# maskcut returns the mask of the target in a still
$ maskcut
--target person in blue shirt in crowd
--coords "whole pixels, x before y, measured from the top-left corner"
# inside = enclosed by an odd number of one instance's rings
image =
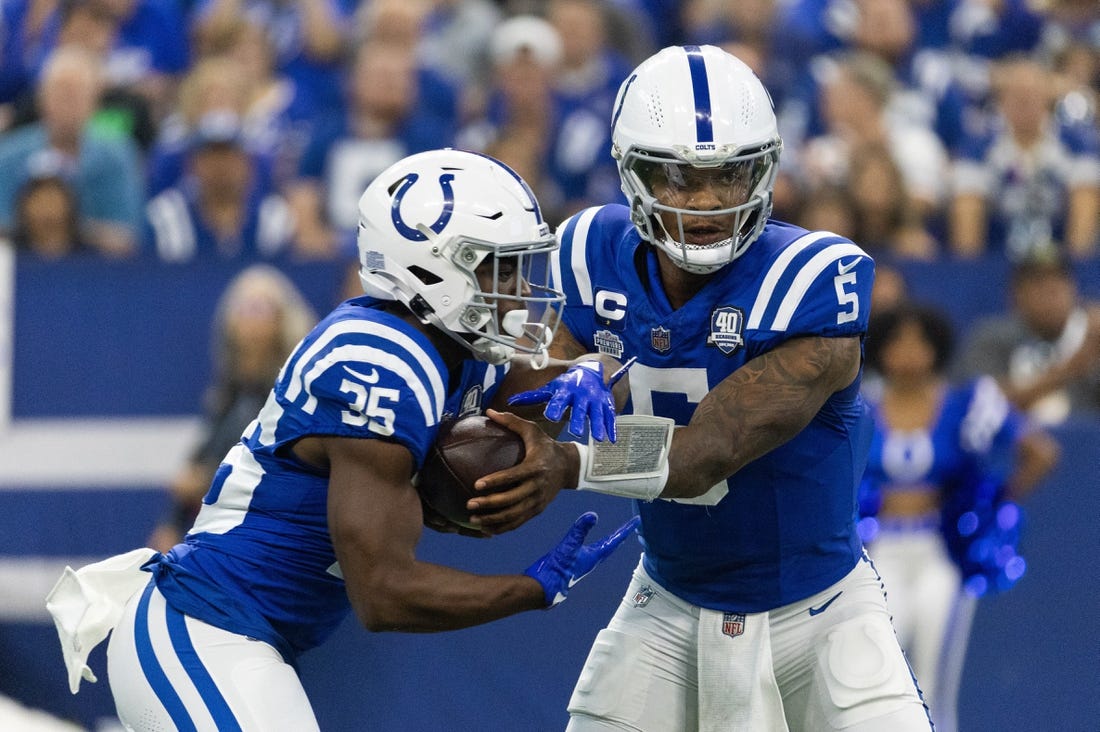
[[[143,248],[164,262],[182,262],[200,258],[273,258],[293,253],[295,226],[289,205],[282,195],[273,190],[263,158],[248,148],[240,120],[233,112],[222,111],[205,114],[191,135],[181,163],[183,174],[176,184],[159,193],[147,203]]]
[[[45,65],[36,92],[41,117],[39,121],[21,126],[0,137],[0,228],[7,229],[12,225],[17,193],[27,180],[47,172],[59,174],[68,179],[76,192],[82,238],[94,251],[115,256],[131,255],[136,249],[141,213],[143,188],[138,147],[129,137],[100,133],[90,125],[103,84],[103,69],[100,60],[79,48],[63,47],[54,51]]]
[[[300,342],[281,369],[266,403],[218,468],[197,519],[183,541],[164,554],[142,549],[66,573],[47,602],[57,620],[73,692],[78,690],[88,653],[114,626],[107,654],[110,683],[120,720],[129,729],[318,730],[317,722],[296,670],[296,657],[327,639],[351,610],[370,631],[437,632],[467,627],[560,603],[574,586],[635,530],[634,518],[603,540],[583,544],[597,517],[588,511],[574,523],[563,540],[521,574],[476,575],[416,559],[423,524],[444,531],[467,531],[423,507],[414,480],[444,420],[479,413],[505,385],[510,367],[545,365],[547,348],[557,325],[561,293],[548,287],[547,255],[558,246],[529,187],[510,169],[485,155],[443,149],[409,157],[384,170],[362,195],[359,245],[365,296],[341,303]],[[526,440],[526,458],[547,482],[560,483],[577,463],[575,450],[540,433],[540,440]],[[559,362],[542,373],[552,375],[570,366]]]
[[[581,447],[579,472],[565,485],[636,499],[644,554],[609,626],[598,634],[568,706],[571,732],[602,730],[930,730],[930,719],[895,635],[878,575],[864,552],[856,527],[856,497],[872,433],[860,388],[874,262],[857,244],[836,235],[770,219],[771,199],[782,145],[768,92],[744,62],[714,46],[667,47],[641,63],[622,83],[611,119],[614,156],[629,205],[612,204],[582,210],[557,229],[562,245],[553,262],[554,281],[566,293],[563,322],[550,350],[558,358],[593,351],[635,361],[629,373],[631,423],[618,425],[617,453],[597,441]],[[515,485],[511,490],[470,500],[484,531],[523,521],[536,486],[520,483],[530,467],[520,466],[485,477],[478,484],[486,489]],[[549,398],[548,407],[569,402],[569,392],[553,383],[514,397],[521,406]],[[517,430],[538,430],[512,414],[495,418]],[[663,452],[659,418],[675,421]]]
[[[301,0],[297,2],[274,2],[270,0],[194,0],[188,14],[191,35],[200,49],[213,46],[243,18],[251,25],[263,29],[271,41],[277,71],[290,79],[296,88],[294,116],[304,112],[315,123],[343,110],[342,83],[347,71],[346,51],[355,10],[359,3],[354,0]]]

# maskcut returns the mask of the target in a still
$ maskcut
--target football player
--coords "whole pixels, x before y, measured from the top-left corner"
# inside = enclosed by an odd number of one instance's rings
[[[554,256],[554,281],[566,294],[563,323],[550,352],[563,358],[591,351],[637,360],[629,374],[630,412],[674,420],[666,461],[661,462],[660,434],[638,422],[628,435],[620,417],[618,442],[582,445],[578,487],[636,498],[644,552],[622,603],[594,644],[569,703],[572,732],[596,731],[929,730],[932,724],[892,628],[881,585],[856,532],[856,497],[872,429],[859,393],[874,262],[859,246],[837,235],[771,219],[773,189],[782,146],[769,93],[744,63],[714,46],[666,47],[640,64],[621,86],[611,117],[613,148],[628,205],[612,204],[580,211],[557,229],[562,248]],[[484,529],[523,519],[515,504],[529,483],[513,490],[471,500]],[[483,478],[485,487],[517,482],[521,467]],[[519,418],[503,414],[496,419],[514,426]]]
[[[108,649],[109,681],[120,719],[127,729],[317,730],[317,722],[294,667],[297,655],[325,641],[350,610],[369,630],[431,632],[462,628],[561,602],[573,585],[634,531],[634,519],[601,541],[584,544],[596,514],[583,514],[556,547],[521,574],[481,576],[415,559],[424,521],[437,529],[458,530],[423,509],[413,479],[444,419],[478,413],[491,402],[516,354],[543,362],[558,320],[562,293],[547,286],[549,254],[558,246],[528,186],[513,170],[487,156],[445,149],[411,156],[390,167],[371,183],[360,200],[359,252],[365,296],[342,303],[316,326],[287,359],[263,409],[220,465],[194,525],[182,542],[163,555],[141,550],[75,571],[68,569],[48,600],[58,628],[74,694],[82,676],[95,680],[85,663],[89,651],[114,627]],[[563,451],[576,466],[573,450],[544,437],[525,446],[548,481],[562,481],[564,468],[555,462]]]

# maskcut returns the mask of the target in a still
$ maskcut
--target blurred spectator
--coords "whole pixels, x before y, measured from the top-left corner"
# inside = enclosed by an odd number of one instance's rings
[[[494,72],[487,113],[461,130],[456,140],[460,147],[492,152],[510,165],[533,175],[528,180],[535,190],[548,220],[559,220],[594,201],[612,200],[620,196],[616,166],[610,154],[610,133],[607,128],[615,93],[625,76],[619,76],[621,58],[607,48],[600,6],[588,0],[559,0],[547,8],[558,24],[534,15],[516,15],[498,25],[490,45]],[[573,39],[565,44],[562,29],[567,26]]]
[[[1071,266],[1063,258],[1048,253],[1025,259],[1014,267],[1011,282],[1011,314],[987,319],[976,324],[956,366],[959,376],[987,373],[996,377],[1011,401],[1044,425],[1058,425],[1072,415],[1100,416],[1100,303],[1088,302],[1080,296]]]
[[[777,69],[775,78],[784,80],[785,87],[780,92],[781,98],[790,93],[803,93],[813,85],[811,79],[814,57],[857,51],[862,51],[878,58],[897,72],[903,60],[911,51],[916,33],[913,11],[908,0],[792,0],[778,3],[773,41],[782,52],[776,56]]]
[[[16,193],[30,175],[49,165],[72,179],[79,206],[82,236],[91,247],[103,253],[121,256],[130,254],[135,250],[143,193],[139,151],[128,137],[104,136],[88,126],[102,88],[102,68],[97,58],[80,49],[64,46],[53,53],[44,68],[37,91],[41,120],[0,135],[0,227],[11,230]]]
[[[895,629],[938,730],[957,731],[957,698],[970,627],[978,596],[1007,589],[1023,574],[1023,560],[1015,562],[1019,530],[1019,509],[1014,503],[1032,491],[1057,463],[1058,446],[1048,435],[1028,426],[1020,413],[1012,409],[992,378],[980,377],[953,387],[945,374],[955,336],[943,311],[913,303],[877,314],[869,327],[866,346],[868,367],[878,374],[877,393],[866,392],[876,426],[861,493],[861,534],[884,584]],[[962,536],[957,520],[960,507],[986,523]],[[975,563],[980,540],[990,542],[986,560]],[[956,552],[959,545],[967,545],[965,557]]]
[[[907,193],[906,183],[887,148],[876,145],[871,145],[854,150],[849,165],[847,189],[853,205],[855,226],[850,238],[874,256],[888,254],[897,259],[935,260],[939,253],[939,247]]]
[[[491,68],[488,50],[490,37],[502,17],[500,5],[492,0],[416,0],[412,4],[407,0],[372,0],[370,4],[389,3],[415,7],[423,2],[424,6],[417,47],[419,61],[427,68],[441,74],[450,83],[465,91],[460,104],[464,117],[473,113],[484,103],[483,94],[489,83]]]
[[[157,138],[147,157],[147,195],[151,198],[167,188],[176,185],[184,175],[185,163],[199,121],[208,115],[232,115],[243,118],[247,110],[250,90],[248,77],[238,68],[236,60],[227,56],[210,56],[199,59],[181,82],[175,108],[162,124]],[[247,142],[251,151],[258,153],[253,142],[250,138]]]
[[[413,49],[375,39],[364,42],[357,50],[351,68],[346,112],[320,121],[301,158],[298,179],[291,183],[287,193],[300,226],[300,252],[317,257],[334,257],[352,248],[358,220],[358,201],[364,189],[375,176],[398,159],[417,152],[451,144],[456,124],[456,98],[453,90],[431,71],[418,66]]]
[[[853,200],[848,188],[838,185],[826,183],[808,190],[799,204],[799,210],[794,217],[803,226],[815,230],[828,231],[856,241],[855,236],[857,225]]]
[[[948,169],[948,156],[943,144],[931,129],[924,125],[891,113],[890,104],[898,84],[892,67],[878,56],[865,52],[856,52],[836,57],[835,62],[819,62],[821,112],[825,127],[824,133],[807,139],[798,154],[799,161],[811,183],[828,182],[843,184],[848,180],[850,160],[864,147],[879,146],[888,150],[904,181],[908,205],[914,214],[924,219],[936,215],[944,201],[944,183]]]
[[[44,259],[57,260],[86,250],[79,231],[79,213],[75,193],[67,180],[59,174],[47,174],[29,178],[20,189],[17,195],[14,223],[11,240],[17,251],[24,252]]]
[[[169,75],[156,75],[160,81],[153,81],[151,72],[148,84],[142,86],[134,74],[123,74],[117,67],[112,74],[113,59],[127,55],[118,49],[123,27],[123,19],[106,0],[62,0],[58,14],[59,24],[55,45],[59,47],[69,45],[85,49],[101,60],[104,70],[104,88],[99,98],[97,110],[90,123],[102,135],[130,136],[142,151],[147,150],[156,136],[157,122],[154,109],[159,104],[161,109],[169,103],[169,96],[174,93],[174,83],[169,84]]]
[[[53,2],[16,0],[17,4],[29,5],[31,12],[45,13],[35,44],[19,42],[24,53],[23,67],[31,80],[37,79],[47,58],[56,48],[74,43],[102,58],[104,82],[112,97],[108,101],[114,116],[104,116],[102,123],[114,125],[118,130],[135,136],[145,144],[152,136],[151,131],[173,101],[177,79],[190,63],[190,50],[186,34],[179,32],[184,25],[184,17],[178,3],[159,0],[57,0]]]
[[[159,0],[63,0],[67,2],[86,3],[99,6],[100,11],[116,19],[118,24],[117,34],[106,58],[106,75],[110,86],[132,91],[147,101],[154,120],[160,120],[171,106],[179,78],[190,64],[190,48],[187,34],[182,31],[185,26],[184,15],[178,3]]]
[[[1031,58],[1015,57],[999,64],[994,86],[998,113],[992,130],[971,136],[961,148],[953,176],[954,190],[950,216],[950,244],[953,252],[961,256],[974,256],[990,251],[1018,260],[1054,241],[1061,242],[1070,256],[1080,258],[1094,256],[1100,245],[1100,134],[1094,124],[1074,124],[1054,114],[1056,84],[1048,70]]]
[[[243,21],[226,29],[227,34],[219,40],[223,45],[212,49],[216,57],[222,56],[234,65],[234,73],[229,75],[238,77],[243,85],[244,97],[242,114],[245,137],[252,152],[262,155],[271,162],[273,186],[282,191],[296,175],[300,158],[313,128],[311,114],[297,85],[292,78],[278,70],[271,40],[263,29]]]
[[[612,46],[608,32],[609,7],[600,0],[549,0],[546,5],[546,18],[557,30],[562,46],[561,58],[553,78],[553,90],[558,111],[552,123],[546,162],[547,173],[566,216],[587,206],[620,198],[620,181],[615,163],[610,154],[610,132],[608,126],[619,87],[632,71],[632,64],[628,58]]]
[[[212,326],[211,350],[214,370],[205,398],[203,433],[187,463],[174,478],[170,486],[172,508],[157,526],[149,540],[149,546],[164,552],[180,541],[192,524],[217,467],[267,400],[274,378],[292,349],[316,322],[316,316],[301,294],[284,274],[270,265],[253,265],[240,273],[230,282],[217,305]]]
[[[147,203],[146,243],[148,249],[165,262],[182,262],[198,257],[274,257],[291,251],[295,228],[288,204],[280,194],[270,192],[270,183],[262,179],[263,172],[247,149],[239,119],[230,112],[215,112],[203,117],[193,135],[185,163],[186,174],[177,185],[163,191]]]
[[[277,71],[290,79],[294,84],[302,109],[308,111],[311,121],[315,122],[340,112],[343,107],[342,94],[347,45],[353,35],[356,0],[297,0],[293,2],[278,0],[196,0],[190,16],[194,42],[198,51],[204,53],[242,19],[266,33],[273,49]]]
[[[545,162],[556,112],[556,103],[552,90],[553,78],[561,59],[562,47],[560,35],[548,21],[533,15],[517,15],[502,22],[495,31],[490,45],[493,73],[488,107],[485,114],[460,130],[456,140],[458,147],[486,152],[501,160],[520,173],[533,189],[549,222],[562,219],[561,198],[551,195],[549,178]]]

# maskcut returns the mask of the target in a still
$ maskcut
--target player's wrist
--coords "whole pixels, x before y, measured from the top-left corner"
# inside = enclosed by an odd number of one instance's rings
[[[590,491],[647,501],[652,501],[660,496],[668,479],[669,470],[668,457],[674,426],[672,419],[643,415],[617,418],[625,433],[625,440],[615,443],[589,441],[587,445],[576,444],[579,463],[577,489]]]

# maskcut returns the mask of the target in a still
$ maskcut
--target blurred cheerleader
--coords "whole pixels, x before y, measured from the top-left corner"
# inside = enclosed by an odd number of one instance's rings
[[[991,377],[981,377],[955,386],[945,376],[954,340],[951,324],[937,309],[916,304],[903,304],[872,317],[866,341],[867,367],[874,373],[863,389],[875,420],[875,432],[860,497],[860,533],[885,584],[887,600],[897,634],[923,692],[938,731],[953,732],[957,727],[957,696],[972,619],[979,597],[1008,589],[1024,573],[1025,562],[1016,552],[1022,515],[1015,501],[1026,495],[1050,472],[1058,458],[1058,446],[1048,435],[1029,426],[1022,415],[1012,407]]]

